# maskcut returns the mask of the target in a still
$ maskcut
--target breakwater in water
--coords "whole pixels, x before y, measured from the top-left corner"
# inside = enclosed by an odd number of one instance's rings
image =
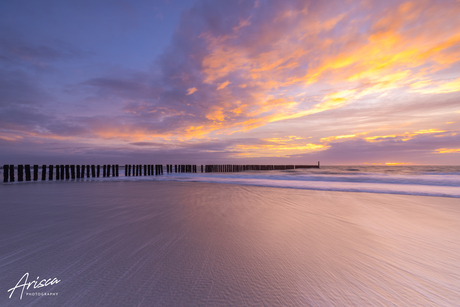
[[[105,177],[119,177],[119,170],[123,167],[125,176],[154,176],[163,175],[165,168],[167,173],[197,173],[197,165],[190,165],[166,164],[166,168],[163,164],[157,165],[135,165],[127,164],[121,167],[117,164],[113,165],[37,165],[24,164],[26,165],[3,165],[2,170],[4,183],[12,182],[33,181],[38,181],[40,177],[42,181],[65,180],[90,178]],[[201,165],[201,173],[230,172],[236,172],[260,170],[282,170],[312,168],[320,168],[320,162],[316,165],[234,165],[230,164],[220,165]]]

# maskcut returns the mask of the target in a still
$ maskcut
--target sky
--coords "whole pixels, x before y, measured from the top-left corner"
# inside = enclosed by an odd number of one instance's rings
[[[460,160],[460,0],[373,1],[216,0],[158,0],[154,1],[18,0],[0,2],[0,164],[159,163],[220,164],[314,164],[320,161],[324,165],[351,164],[387,165],[408,164],[435,164],[458,165]]]

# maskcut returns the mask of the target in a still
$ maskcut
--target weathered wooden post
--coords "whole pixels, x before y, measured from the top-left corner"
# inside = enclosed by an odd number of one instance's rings
[[[60,165],[61,180],[64,180],[64,165]]]
[[[119,164],[115,165],[116,173],[116,177],[119,177],[119,165],[117,165]]]
[[[100,175],[100,165],[97,165],[97,169],[96,167],[97,171],[97,176],[99,179]]]
[[[81,168],[81,178],[84,179],[85,175],[85,165],[82,165]]]
[[[18,182],[21,181],[23,181],[23,165],[18,165]]]
[[[90,178],[90,165],[86,165],[86,177],[89,178]]]
[[[133,165],[128,165],[128,176],[131,176],[131,166]]]
[[[103,177],[106,177],[106,170],[107,166],[105,165],[103,165]]]
[[[34,175],[33,178],[34,181],[38,181],[38,165],[34,165],[33,168],[34,171],[33,174]]]
[[[42,165],[42,181],[45,181],[46,179],[46,165]]]
[[[34,179],[34,181],[38,181],[38,177],[39,167],[38,165],[34,165],[33,167],[34,171],[33,181]]]
[[[10,182],[14,182],[15,181],[14,170],[14,165],[10,165],[9,168]]]
[[[3,173],[4,181],[2,182],[8,182],[9,169],[9,165],[3,165]]]
[[[17,167],[18,171],[17,171],[18,173],[18,181],[23,181],[23,165],[18,165],[18,169]]]
[[[91,174],[94,179],[96,176],[96,166],[95,165],[91,165]]]
[[[107,177],[110,177],[111,169],[111,165],[107,165]]]
[[[59,165],[56,165],[56,180],[60,180],[60,170]]]
[[[75,179],[76,178],[75,173],[75,165],[70,165],[71,177],[73,179]]]
[[[49,181],[53,181],[53,177],[54,169],[53,171],[54,166],[53,165],[49,165]]]
[[[70,167],[69,165],[65,165],[65,167],[66,179],[69,180],[70,178]]]
[[[76,178],[79,179],[81,178],[80,173],[80,165],[76,165]]]
[[[25,165],[25,173],[26,181],[31,181],[31,176],[30,165]]]

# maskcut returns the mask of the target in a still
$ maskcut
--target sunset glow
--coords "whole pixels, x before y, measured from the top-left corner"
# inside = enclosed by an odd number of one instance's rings
[[[34,143],[34,149],[50,159],[58,152],[72,152],[77,156],[110,154],[114,160],[127,158],[144,159],[153,154],[160,159],[237,161],[251,157],[273,157],[273,163],[288,158],[297,163],[321,161],[331,164],[387,163],[381,159],[419,164],[451,164],[459,162],[460,131],[460,2],[456,1],[301,1],[195,1],[189,0],[159,5],[155,12],[163,12],[161,17],[150,17],[142,3],[133,2],[129,6],[134,15],[126,16],[123,9],[111,4],[110,9],[94,4],[76,8],[69,6],[50,12],[61,23],[59,31],[32,11],[22,11],[12,3],[0,6],[2,42],[0,46],[0,85],[4,90],[1,98],[0,145],[9,159]],[[114,29],[104,28],[94,20],[88,20],[88,27],[95,27],[87,38],[73,22],[62,17],[66,9],[82,15],[83,9],[104,12],[108,17],[121,20]],[[14,12],[32,21],[27,25],[9,16]]]

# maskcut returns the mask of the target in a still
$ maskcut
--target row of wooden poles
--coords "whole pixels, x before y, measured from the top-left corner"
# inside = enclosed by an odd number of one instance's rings
[[[48,165],[41,165],[41,180],[45,181],[48,173],[48,180],[53,181],[55,176],[56,180],[73,179],[87,178],[96,177],[100,177],[101,173],[101,165]],[[140,176],[163,175],[163,165],[125,165],[125,176]],[[30,164],[25,165],[17,165],[17,181],[37,181],[39,177],[39,165],[33,165],[32,169]],[[102,165],[102,177],[119,177],[119,165]],[[15,182],[15,165],[3,165],[3,172],[4,182]],[[174,171],[177,173],[196,173],[197,169],[196,165],[174,165]],[[173,173],[173,165],[169,164],[166,165],[167,173]]]
[[[100,177],[101,173],[101,165],[47,165],[41,165],[41,180],[45,181],[48,173],[48,180],[52,181],[55,174],[56,180],[73,179],[78,179],[88,177],[86,178],[95,177]],[[31,166],[27,164],[25,165],[17,165],[17,181],[24,181],[24,174],[25,176],[25,181],[31,181],[32,179],[31,175],[33,175],[33,181],[37,181],[39,176],[39,165],[33,165],[33,173],[31,173]],[[102,165],[102,177],[119,177],[119,165]],[[15,182],[15,169],[14,165],[3,165],[3,172],[4,182]]]
[[[163,175],[163,165],[125,165],[125,176],[142,176]],[[197,165],[178,165],[166,164],[166,173],[197,173]]]
[[[73,179],[88,178],[100,177],[101,173],[101,165],[41,165],[41,180],[45,181],[48,173],[48,180],[52,181],[56,175],[56,180]],[[316,165],[201,165],[201,173],[220,172],[237,172],[251,170],[282,170],[308,168],[320,168],[320,162]],[[125,165],[125,176],[150,176],[163,174],[163,165]],[[25,181],[31,181],[33,176],[33,181],[37,181],[39,176],[39,165],[33,165],[33,173],[31,171],[31,165],[17,165],[17,181],[24,181],[24,173],[25,175]],[[167,164],[166,169],[167,173],[197,173],[197,165],[177,165]],[[119,165],[102,165],[102,177],[119,177]],[[3,172],[4,182],[15,182],[15,165],[3,165]]]
[[[208,173],[209,172],[237,172],[249,170],[282,170],[295,169],[316,168],[320,168],[320,163],[319,160],[317,165],[205,165],[204,171]],[[201,170],[203,173],[203,166],[201,166]]]

